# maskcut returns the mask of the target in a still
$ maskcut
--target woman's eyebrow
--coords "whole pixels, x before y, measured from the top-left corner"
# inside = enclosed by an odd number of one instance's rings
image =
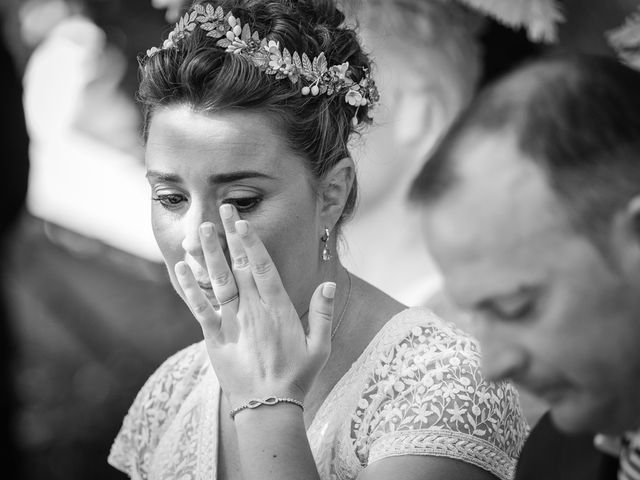
[[[175,174],[168,173],[152,170],[146,171],[145,177],[148,179],[154,179],[162,181],[173,182],[179,182],[182,180],[180,176]]]
[[[227,173],[213,174],[208,177],[208,182],[214,184],[219,184],[230,183],[238,180],[250,178],[256,178],[275,179],[275,177],[262,172],[248,170],[246,171],[238,171]],[[181,182],[182,178],[178,175],[175,174],[151,170],[146,173],[146,178],[170,182]]]
[[[274,179],[274,177],[265,173],[257,171],[245,170],[247,171],[238,171],[227,173],[214,174],[209,177],[209,183],[220,184],[226,183],[230,183],[238,180],[250,178],[255,178]]]

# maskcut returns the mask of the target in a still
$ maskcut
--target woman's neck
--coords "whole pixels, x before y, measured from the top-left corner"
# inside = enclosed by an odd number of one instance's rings
[[[353,287],[353,281],[351,275],[342,265],[337,259],[333,259],[327,263],[322,273],[322,280],[318,282],[318,286],[321,282],[332,281],[336,283],[336,291],[334,301],[334,311],[332,323],[332,335],[336,330],[336,326],[347,312],[348,306],[350,299],[350,294]],[[303,310],[299,315],[305,331],[308,331],[308,324],[309,302],[307,301]]]

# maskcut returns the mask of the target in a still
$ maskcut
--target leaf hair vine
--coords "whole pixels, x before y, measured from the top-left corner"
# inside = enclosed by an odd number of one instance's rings
[[[226,53],[239,55],[250,60],[254,66],[268,75],[274,75],[276,79],[289,79],[293,85],[298,85],[302,96],[335,95],[342,95],[345,102],[356,108],[352,123],[358,125],[358,108],[369,106],[367,113],[372,118],[371,108],[379,101],[379,93],[368,69],[361,67],[363,74],[361,79],[357,82],[349,77],[349,62],[328,66],[324,51],[312,59],[305,53],[299,54],[296,50],[292,53],[286,48],[281,48],[279,42],[260,37],[256,31],[252,32],[248,24],[242,24],[241,20],[233,15],[231,11],[225,13],[221,7],[214,8],[212,4],[195,4],[178,22],[161,47],[153,47],[146,51],[149,58],[164,50],[178,47],[180,41],[188,36],[197,28],[207,31],[206,36],[215,39],[218,47],[224,48]]]

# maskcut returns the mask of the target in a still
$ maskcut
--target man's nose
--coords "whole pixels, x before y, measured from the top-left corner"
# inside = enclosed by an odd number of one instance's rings
[[[506,379],[512,379],[516,380],[527,367],[528,357],[524,348],[518,341],[506,332],[500,331],[500,328],[490,328],[481,320],[475,320],[475,325],[474,332],[480,343],[481,349],[481,362],[483,374],[488,380],[495,381]]]
[[[521,349],[508,345],[504,345],[506,346],[493,348],[481,348],[481,362],[483,374],[488,380],[495,381],[507,379],[512,379],[516,381],[526,367],[527,361],[527,357]]]

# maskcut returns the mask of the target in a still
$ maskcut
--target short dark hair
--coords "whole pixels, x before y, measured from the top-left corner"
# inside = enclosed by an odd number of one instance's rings
[[[247,59],[240,55],[228,54],[202,29],[195,29],[189,36],[180,40],[179,48],[164,49],[151,57],[140,56],[140,82],[138,98],[143,108],[145,141],[151,117],[157,108],[175,104],[186,104],[199,111],[208,112],[231,110],[257,111],[271,115],[278,124],[290,148],[307,160],[309,170],[315,178],[322,178],[339,160],[350,156],[348,148],[349,138],[358,130],[351,121],[356,115],[359,125],[370,123],[367,106],[353,107],[339,95],[302,96],[299,86],[260,71]],[[261,37],[279,42],[282,47],[313,58],[324,52],[329,65],[338,65],[349,61],[349,77],[357,82],[363,78],[364,72],[371,69],[371,63],[360,44],[354,29],[344,25],[345,18],[333,0],[220,0],[209,2],[193,2],[222,7],[225,12],[231,12]],[[352,212],[356,204],[357,188],[355,180],[340,220]]]
[[[519,149],[545,172],[551,187],[564,204],[572,223],[598,244],[605,240],[614,214],[640,192],[640,73],[610,57],[585,54],[566,54],[542,58],[526,64],[486,87],[459,117],[413,182],[410,193],[412,201],[420,203],[434,202],[450,191],[457,181],[453,151],[468,134],[474,132],[514,132],[517,136]]]

